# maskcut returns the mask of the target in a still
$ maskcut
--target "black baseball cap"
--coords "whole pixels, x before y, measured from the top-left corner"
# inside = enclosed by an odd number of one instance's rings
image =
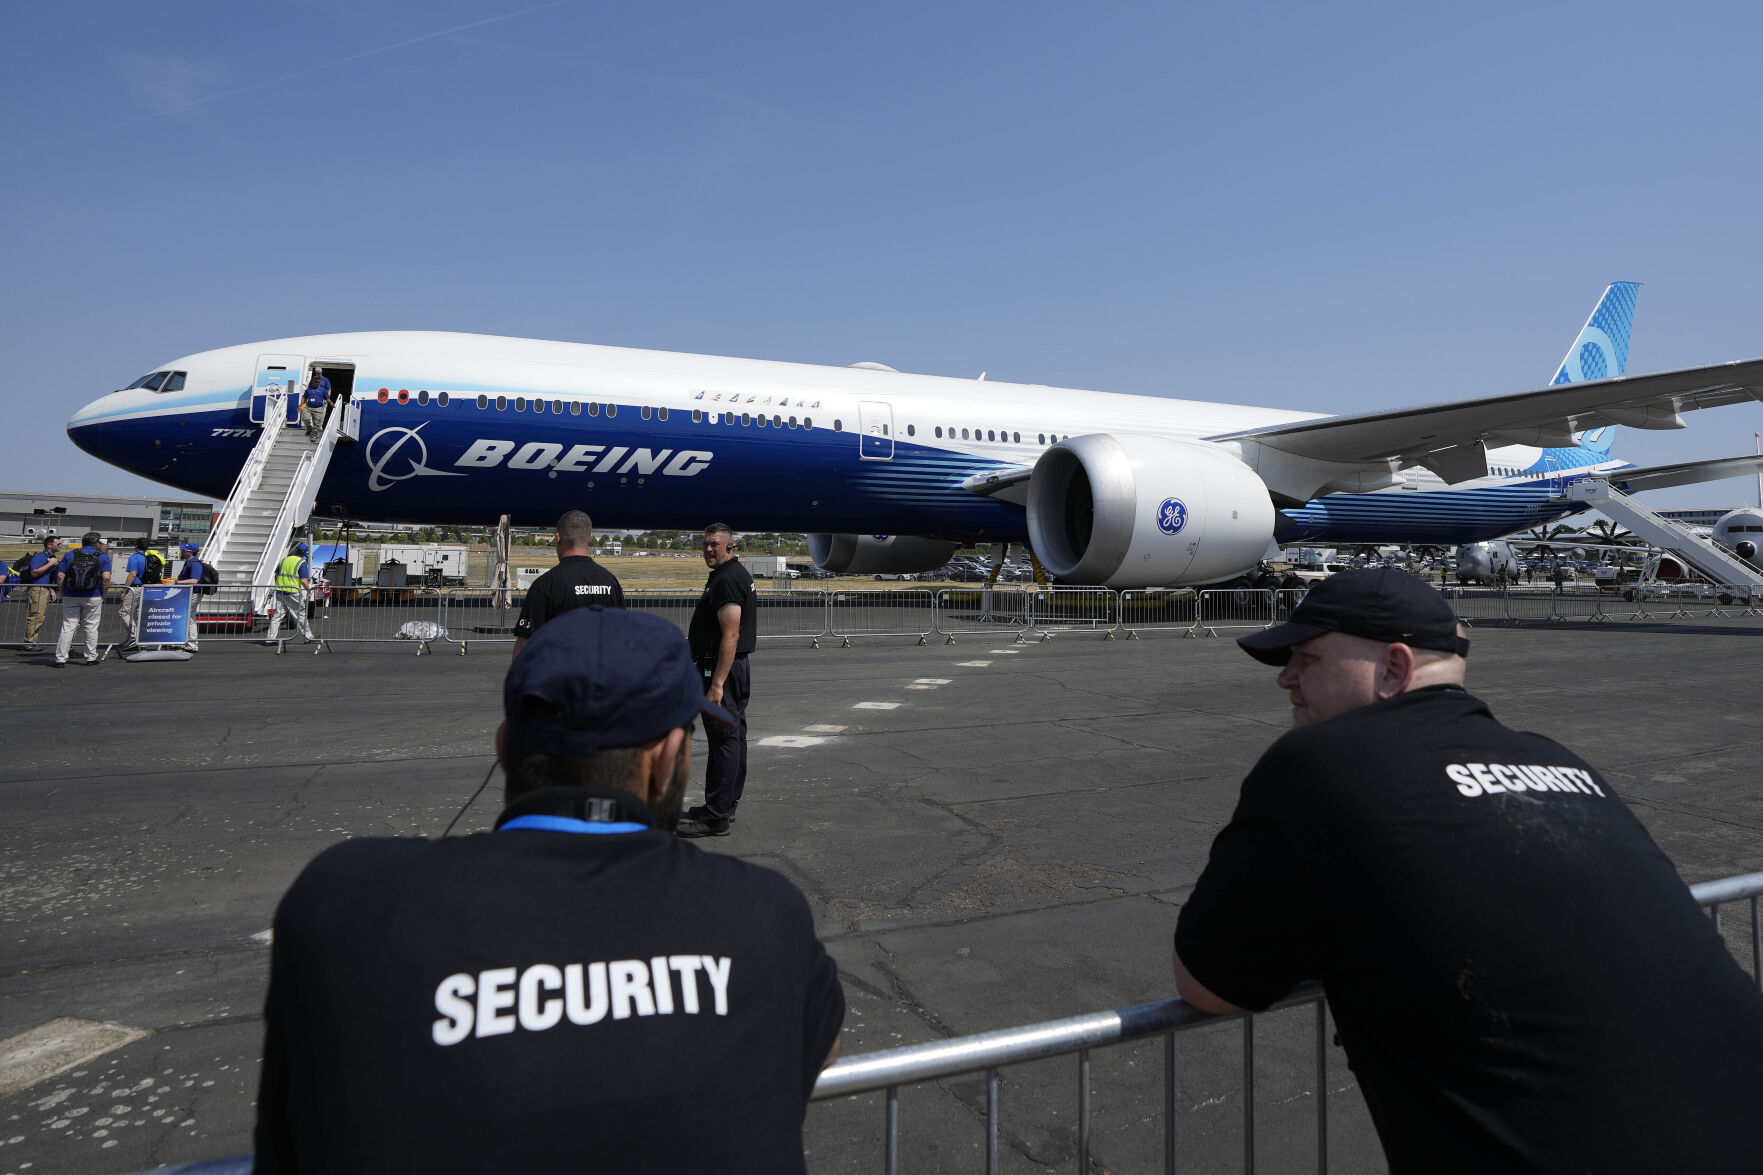
[[[1410,573],[1392,567],[1341,571],[1313,586],[1285,622],[1238,640],[1239,646],[1261,662],[1282,667],[1290,660],[1292,646],[1332,631],[1377,641],[1406,644],[1414,648],[1452,652],[1466,657],[1470,641],[1458,635],[1459,619],[1439,591]]]
[[[593,606],[568,611],[544,624],[516,658],[504,681],[504,708],[508,729],[508,756],[511,763],[527,752],[591,758],[602,748],[642,745],[686,725],[699,713],[723,724],[734,723],[726,709],[707,701],[685,637],[674,623],[647,613]],[[547,702],[557,713],[543,717],[525,712],[528,698]]]

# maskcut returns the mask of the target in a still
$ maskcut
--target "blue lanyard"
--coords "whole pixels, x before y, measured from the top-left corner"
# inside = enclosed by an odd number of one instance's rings
[[[590,822],[573,818],[541,814],[532,814],[517,817],[502,824],[498,830],[519,829],[533,829],[573,833],[614,834],[644,831],[649,826],[635,822]]]

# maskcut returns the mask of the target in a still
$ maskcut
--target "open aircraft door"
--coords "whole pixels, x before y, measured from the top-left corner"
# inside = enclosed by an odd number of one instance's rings
[[[344,402],[344,418],[339,431],[341,438],[353,440],[360,440],[361,403],[358,397],[352,395]]]
[[[894,452],[894,440],[891,433],[892,419],[891,405],[885,403],[873,402],[860,402],[860,457],[864,460],[891,460]]]
[[[273,392],[285,392],[285,422],[291,424],[298,423],[299,393],[303,384],[305,360],[302,356],[264,355],[258,359],[251,396],[250,421],[259,424],[264,423],[267,402]]]

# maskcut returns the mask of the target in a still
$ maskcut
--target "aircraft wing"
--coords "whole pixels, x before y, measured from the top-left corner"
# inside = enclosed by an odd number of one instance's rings
[[[1612,425],[1649,429],[1682,429],[1681,412],[1763,400],[1763,358],[1655,374],[1573,382],[1521,393],[1359,415],[1325,418],[1219,435],[1206,439],[1249,441],[1306,458],[1352,464],[1377,464],[1394,459],[1401,467],[1424,465],[1452,484],[1486,474],[1486,445],[1518,444],[1560,448],[1573,444],[1572,433]]]
[[[1627,492],[1666,488],[1755,474],[1763,471],[1763,455],[1745,455],[1733,457],[1612,471],[1609,479]]]

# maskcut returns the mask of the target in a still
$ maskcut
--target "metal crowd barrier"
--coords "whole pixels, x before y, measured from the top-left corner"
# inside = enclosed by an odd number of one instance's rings
[[[1161,1035],[1164,1041],[1162,1098],[1163,1171],[1176,1170],[1176,1034],[1208,1024],[1239,1020],[1243,1031],[1243,1139],[1245,1171],[1255,1170],[1254,1032],[1257,1016],[1305,1005],[1315,1006],[1317,1170],[1328,1169],[1326,999],[1319,983],[1304,984],[1264,1013],[1235,1013],[1221,1017],[1201,1012],[1176,999],[851,1056],[837,1061],[820,1074],[810,1100],[820,1102],[874,1092],[885,1092],[884,1169],[891,1175],[898,1173],[901,1087],[983,1071],[986,1085],[986,1172],[999,1171],[1000,1069],[1053,1057],[1077,1055],[1078,1142],[1076,1172],[1088,1175],[1094,1139],[1091,1097],[1091,1050]],[[1748,952],[1752,979],[1763,992],[1763,871],[1700,883],[1689,888],[1695,903],[1709,911],[1717,933],[1725,939],[1730,923],[1723,922],[1722,907],[1740,901],[1747,902],[1749,942]],[[250,1175],[252,1156],[238,1155],[160,1170],[168,1175]]]
[[[928,643],[928,637],[935,629],[935,593],[930,589],[874,590],[844,590],[831,592],[828,601],[828,633],[849,647],[852,639],[858,637],[917,636],[920,644]]]
[[[1209,635],[1216,635],[1221,628],[1264,628],[1274,623],[1274,591],[1265,589],[1240,588],[1236,589],[1211,589],[1200,591],[1199,596],[1197,627],[1206,630]]]
[[[1244,1169],[1255,1170],[1254,1028],[1259,1015],[1305,1005],[1315,1006],[1316,1110],[1317,1170],[1328,1170],[1327,1098],[1328,1030],[1325,996],[1319,984],[1304,984],[1263,1014],[1206,1015],[1176,999],[859,1055],[838,1061],[822,1073],[811,1096],[815,1102],[885,1090],[884,1169],[891,1175],[899,1170],[900,1088],[948,1077],[984,1072],[986,1086],[985,1171],[999,1171],[1000,1072],[1005,1066],[1076,1054],[1077,1150],[1075,1170],[1083,1175],[1090,1171],[1093,1139],[1090,1085],[1092,1050],[1159,1035],[1164,1038],[1161,1110],[1164,1172],[1177,1169],[1175,1035],[1206,1024],[1239,1019],[1243,1033],[1242,1109]],[[1748,901],[1750,971],[1763,992],[1763,923],[1759,910],[1763,873],[1753,873],[1692,886],[1694,900],[1711,913],[1717,931],[1723,934],[1721,906],[1738,901]]]
[[[812,647],[818,648],[820,639],[830,634],[828,593],[821,589],[790,588],[758,592],[757,638],[761,640],[774,639],[807,639]]]
[[[467,588],[445,590],[442,594],[442,624],[445,631],[442,639],[457,646],[461,655],[466,654],[472,645],[486,642],[512,644],[515,638],[514,629],[526,593],[511,589]]]
[[[1105,632],[1105,639],[1111,639],[1118,622],[1119,600],[1116,592],[1103,588],[1037,588],[1028,593],[1027,627],[1041,633],[1043,641],[1050,640],[1052,632],[1084,630]]]
[[[1293,611],[1309,592],[1309,586],[1298,588],[1285,588],[1273,590],[1273,619],[1277,624],[1288,619]]]
[[[1198,593],[1191,588],[1126,591],[1119,593],[1118,624],[1130,639],[1138,639],[1138,633],[1146,631],[1178,631],[1193,637],[1198,625]]]
[[[934,631],[946,638],[946,643],[954,644],[957,635],[1019,636],[1029,622],[1029,595],[1023,588],[1006,585],[977,584],[935,590]]]
[[[31,592],[45,590],[14,584],[0,585],[0,647],[21,647],[26,644]],[[122,644],[127,638],[127,625],[121,604],[122,594],[119,588],[106,593],[101,609],[98,643],[102,652]],[[63,617],[62,598],[58,592],[56,602],[46,604],[43,619],[34,641],[46,651],[53,649],[58,639]],[[83,656],[82,637],[77,630],[74,637],[76,655]]]

